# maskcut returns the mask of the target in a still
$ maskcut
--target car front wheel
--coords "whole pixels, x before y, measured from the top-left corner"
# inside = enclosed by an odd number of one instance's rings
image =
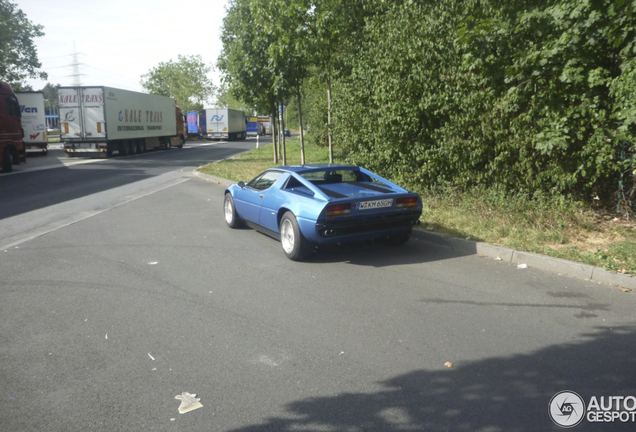
[[[241,222],[237,215],[235,207],[231,193],[226,193],[224,201],[224,214],[225,220],[228,226],[233,229],[241,227]]]
[[[286,256],[293,261],[300,261],[307,257],[313,250],[313,245],[305,239],[300,231],[297,220],[291,212],[287,212],[283,216],[280,223],[280,237],[283,250]]]

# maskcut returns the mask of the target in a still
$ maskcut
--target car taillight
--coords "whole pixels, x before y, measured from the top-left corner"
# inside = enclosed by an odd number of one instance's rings
[[[399,208],[416,208],[418,204],[418,201],[417,197],[409,197],[407,198],[398,198],[396,201],[396,207]]]
[[[345,204],[340,204],[327,206],[326,213],[327,218],[333,218],[333,216],[338,215],[347,214],[351,212],[351,205],[352,204],[349,203]]]

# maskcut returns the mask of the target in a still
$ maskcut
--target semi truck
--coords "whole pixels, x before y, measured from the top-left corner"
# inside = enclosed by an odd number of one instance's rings
[[[199,117],[199,111],[187,111],[187,133],[188,137],[195,138],[193,137],[199,138],[201,135],[201,131]]]
[[[24,131],[22,127],[21,120],[20,106],[17,97],[8,83],[0,81],[0,164],[3,172],[11,172],[14,165],[26,162],[26,152],[24,140]]]
[[[46,133],[46,122],[44,100],[44,96],[43,92],[15,92],[20,105],[22,127],[24,131],[24,140],[27,154],[34,153],[46,155],[48,151],[48,143]]]
[[[172,147],[182,148],[185,143],[186,131],[184,117],[174,98],[131,91],[102,86],[76,86],[74,87],[59,87],[58,92],[58,102],[60,110],[60,138],[68,155],[97,153],[101,157],[109,157],[115,152],[122,156],[141,153],[150,149],[168,149]]]
[[[264,123],[260,121],[258,117],[253,116],[248,118],[247,127],[247,136],[260,136],[265,135],[265,128]]]
[[[260,135],[259,130],[259,125],[257,119],[254,117],[250,117],[247,123],[246,128],[246,133],[248,137],[253,136],[258,136]]]
[[[246,118],[243,111],[226,108],[206,108],[207,139],[225,139],[230,140],[245,139],[247,135],[246,123]]]
[[[207,137],[207,123],[206,119],[207,119],[205,110],[201,110],[198,117],[199,121],[199,127],[200,133],[202,137]]]

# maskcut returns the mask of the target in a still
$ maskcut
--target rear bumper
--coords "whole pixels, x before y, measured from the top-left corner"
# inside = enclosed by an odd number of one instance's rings
[[[89,149],[79,149],[65,148],[64,150],[68,153],[99,153],[104,152],[104,153],[108,150],[106,149],[97,148]]]
[[[391,215],[376,216],[338,221],[330,221],[318,223],[314,225],[311,235],[306,235],[307,239],[317,244],[323,244],[360,241],[375,239],[394,234],[411,232],[412,226],[419,220],[422,211],[410,211]]]
[[[107,145],[105,142],[93,143],[74,143],[64,142],[64,151],[68,153],[99,153],[107,151]]]
[[[29,153],[46,153],[47,151],[48,145],[46,144],[30,144],[26,145],[26,152]]]

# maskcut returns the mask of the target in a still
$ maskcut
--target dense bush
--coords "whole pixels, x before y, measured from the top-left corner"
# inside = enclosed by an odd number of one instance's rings
[[[619,175],[628,169],[619,159],[619,150],[624,143],[633,143],[636,102],[629,95],[634,93],[634,3],[617,0],[515,1],[399,1],[380,8],[366,23],[358,55],[347,58],[352,74],[340,77],[340,91],[335,99],[337,125],[336,142],[346,146],[350,161],[392,176],[412,187],[434,187],[448,183],[464,188],[479,185],[503,187],[508,190],[568,194],[587,199],[598,197],[610,201],[615,198]]]

